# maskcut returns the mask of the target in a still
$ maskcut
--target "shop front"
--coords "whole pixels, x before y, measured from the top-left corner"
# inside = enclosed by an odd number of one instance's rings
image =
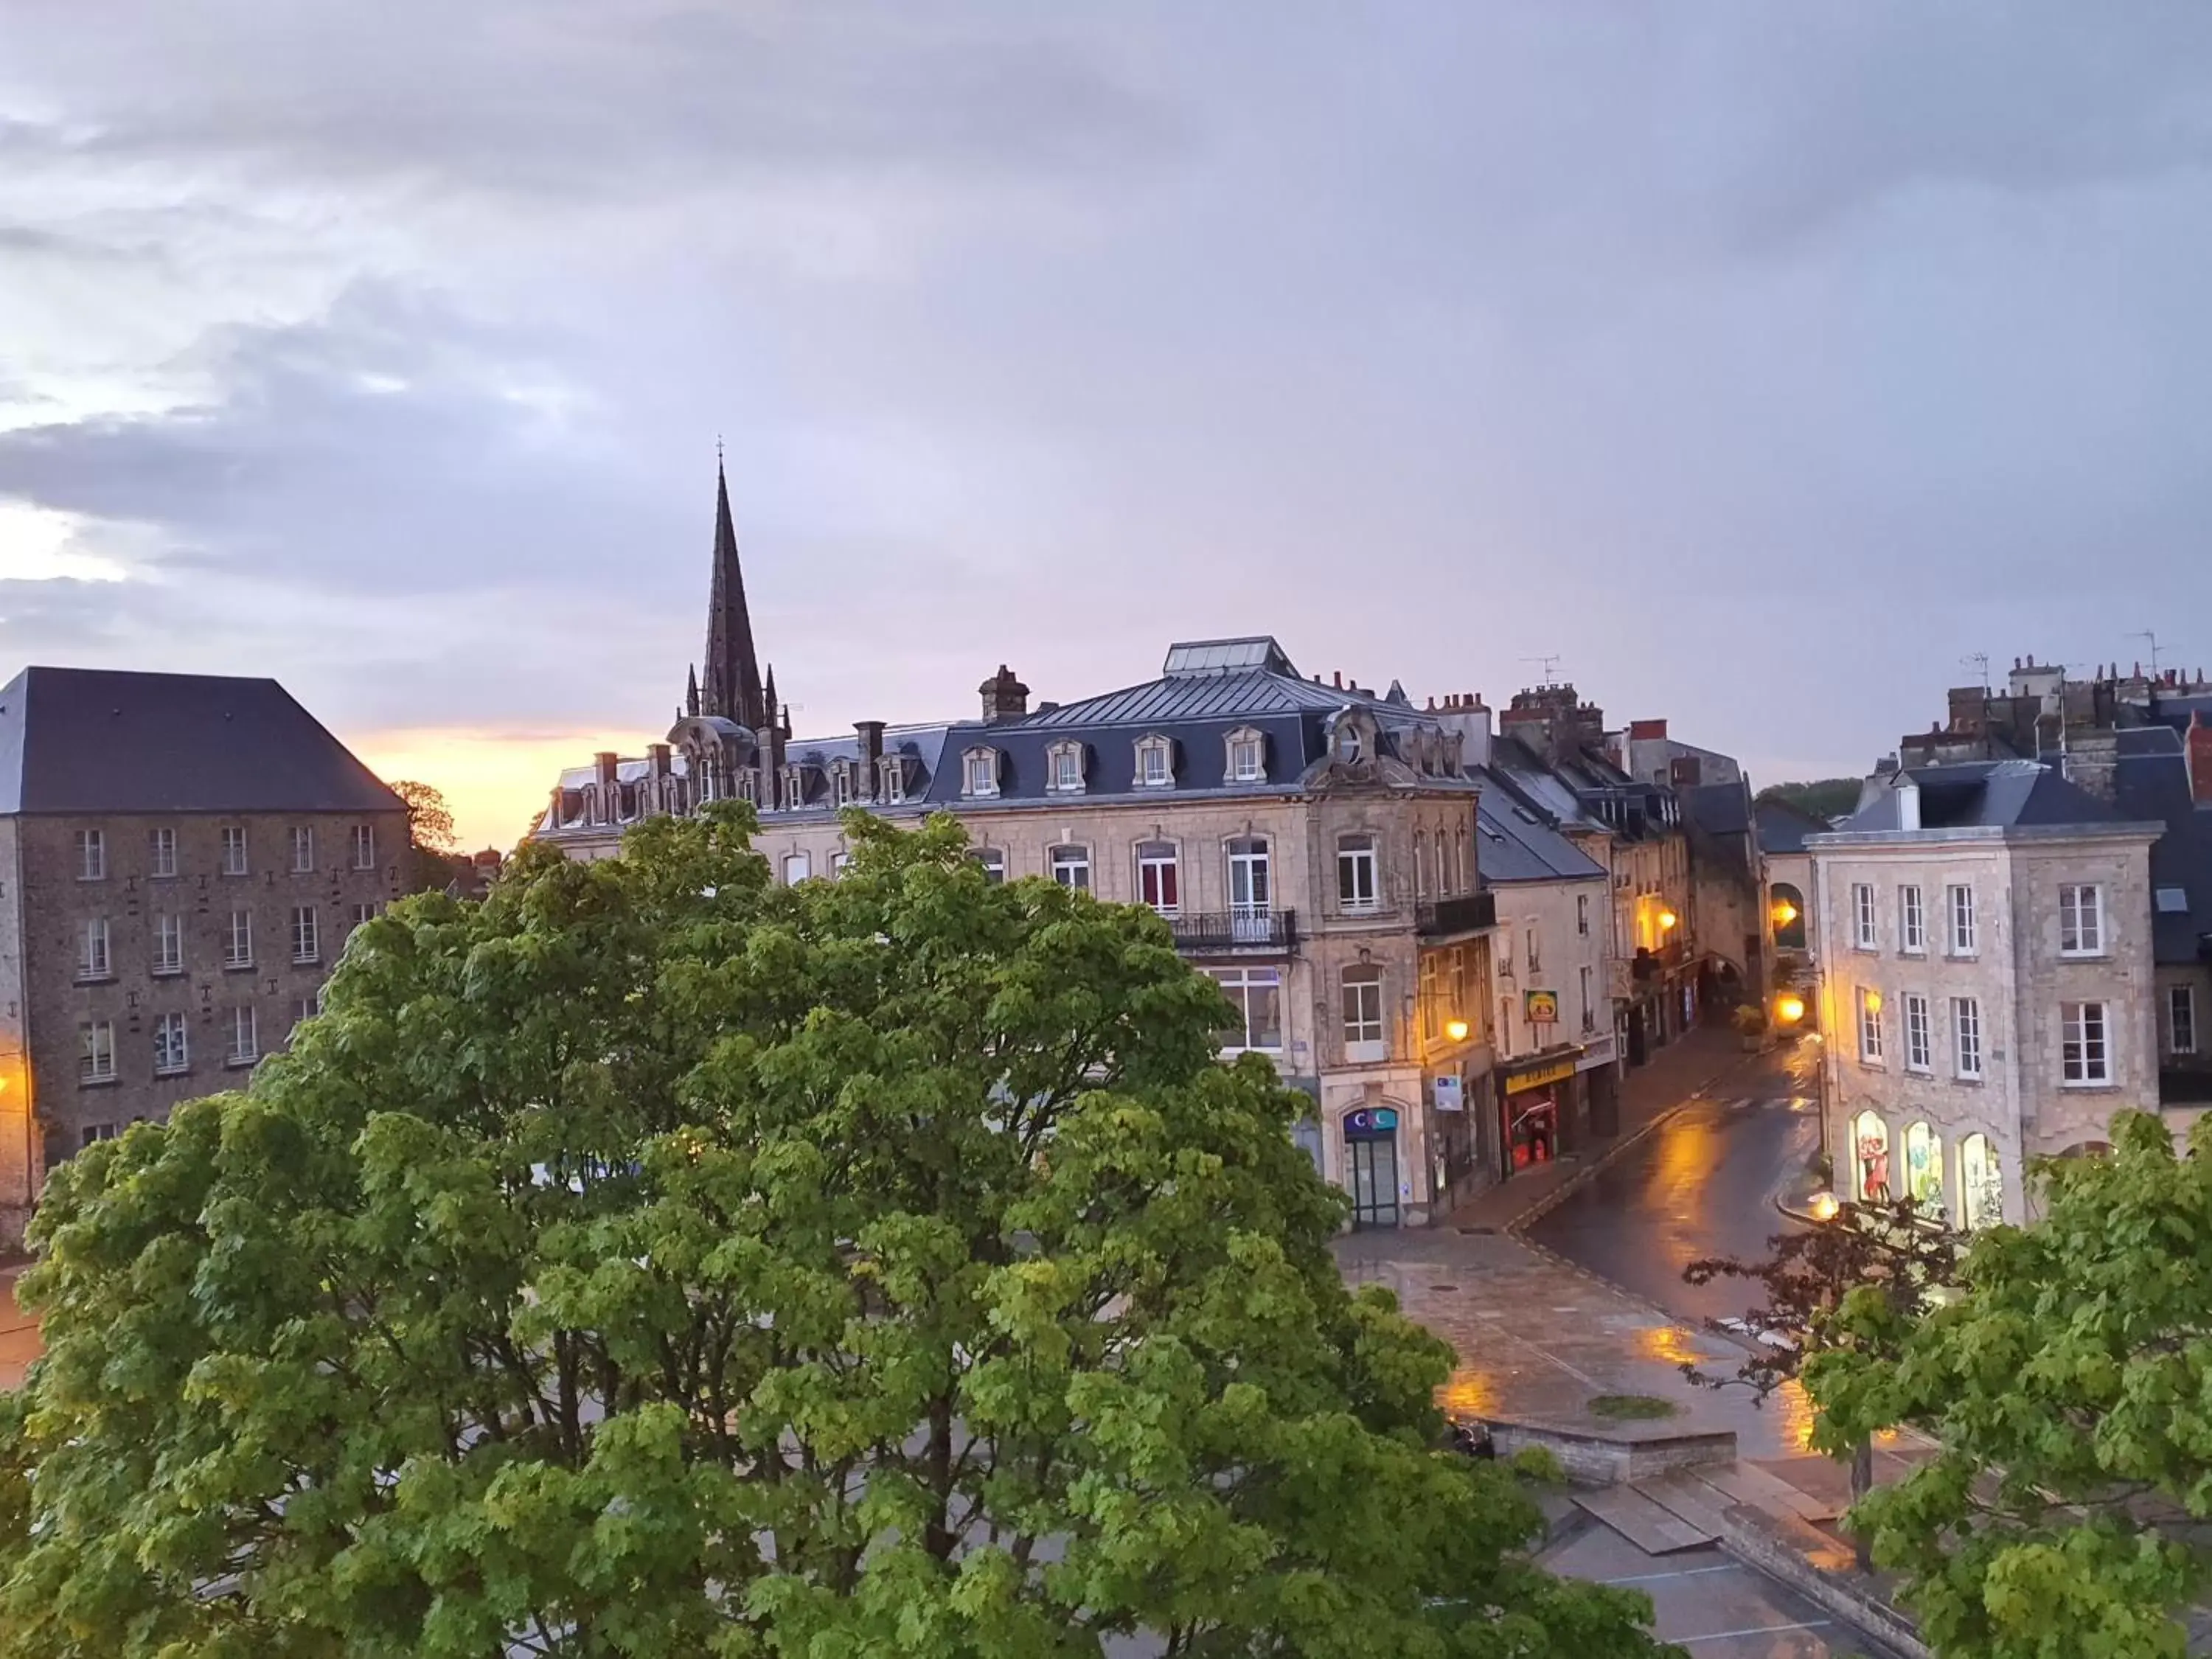
[[[1401,1179],[1399,1153],[1399,1113],[1394,1107],[1367,1107],[1346,1113],[1343,1121],[1346,1182],[1353,1203],[1352,1225],[1357,1229],[1394,1228],[1400,1224]]]
[[[1573,1138],[1582,1115],[1581,1081],[1577,1071],[1579,1048],[1551,1053],[1505,1067],[1498,1073],[1502,1179],[1552,1162],[1563,1150],[1563,1138]]]

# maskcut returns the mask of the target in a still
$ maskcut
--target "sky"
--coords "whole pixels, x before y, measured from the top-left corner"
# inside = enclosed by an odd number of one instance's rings
[[[1863,771],[1990,661],[2145,662],[2212,662],[2212,6],[2056,3],[677,3],[675,0],[0,0],[0,670],[34,662],[274,675],[383,775],[437,783],[470,844],[512,844],[564,765],[659,738],[703,640],[716,441],[723,443],[757,637],[802,733],[969,714],[998,663],[1059,701],[1149,678],[1172,640],[1272,632],[1302,669],[1494,703],[1552,672],[1607,709],[1741,757],[1757,782]]]

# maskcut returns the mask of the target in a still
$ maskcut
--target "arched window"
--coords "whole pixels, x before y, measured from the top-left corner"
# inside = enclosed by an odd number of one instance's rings
[[[1382,971],[1379,966],[1364,963],[1346,967],[1341,980],[1341,1002],[1346,1059],[1352,1062],[1376,1060],[1388,1057],[1382,1012]]]
[[[1807,950],[1807,930],[1802,893],[1791,884],[1777,883],[1771,886],[1770,896],[1774,942],[1778,949]]]
[[[1436,868],[1436,890],[1440,896],[1447,896],[1456,890],[1456,883],[1450,866],[1451,841],[1448,832],[1439,831],[1435,844]]]
[[[1988,1136],[1973,1133],[1962,1140],[1960,1157],[1960,1224],[1970,1231],[1999,1224],[2002,1219],[2002,1182],[1996,1152]]]
[[[1920,1208],[1932,1213],[1941,1213],[1943,1197],[1943,1157],[1940,1136],[1924,1121],[1909,1126],[1905,1141],[1905,1191]]]
[[[1417,901],[1427,896],[1426,860],[1427,854],[1426,838],[1423,832],[1416,831],[1413,839],[1413,858],[1415,895]]]
[[[1866,1202],[1887,1202],[1891,1198],[1889,1138],[1885,1121],[1875,1112],[1866,1111],[1860,1114],[1852,1125],[1852,1155],[1856,1178],[1850,1197]]]
[[[1075,890],[1088,892],[1091,889],[1091,865],[1087,847],[1077,845],[1059,845],[1051,848],[1048,863],[1053,879],[1060,884]]]
[[[782,860],[782,870],[785,884],[790,885],[809,878],[811,874],[811,854],[804,850],[787,854]]]
[[[1468,831],[1462,826],[1456,833],[1455,845],[1454,892],[1465,893],[1472,890],[1474,866],[1471,860]]]

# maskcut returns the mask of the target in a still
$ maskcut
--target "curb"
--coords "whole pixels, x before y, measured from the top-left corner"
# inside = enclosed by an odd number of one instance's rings
[[[1729,1554],[1793,1589],[1864,1636],[1905,1659],[1934,1659],[1932,1652],[1907,1616],[1889,1604],[1865,1592],[1847,1578],[1820,1568],[1784,1535],[1781,1525],[1761,1515],[1749,1523],[1745,1517],[1758,1513],[1738,1505],[1723,1513],[1724,1528],[1718,1541]]]

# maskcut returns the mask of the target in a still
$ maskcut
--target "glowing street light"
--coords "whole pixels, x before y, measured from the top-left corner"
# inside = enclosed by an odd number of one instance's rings
[[[1659,916],[1659,925],[1662,930],[1672,930],[1678,925],[1679,918],[1672,910],[1663,910]]]
[[[1777,1018],[1784,1024],[1795,1024],[1802,1019],[1806,1012],[1806,1005],[1802,998],[1794,994],[1785,994],[1778,999],[1775,1010]]]
[[[1814,1195],[1811,1201],[1810,1209],[1816,1219],[1824,1222],[1832,1219],[1839,1211],[1839,1202],[1832,1192],[1823,1191]]]
[[[1774,904],[1772,913],[1774,921],[1777,927],[1786,927],[1797,918],[1800,913],[1796,906],[1786,899],[1778,901]]]
[[[1447,1037],[1453,1042],[1464,1042],[1468,1036],[1470,1029],[1469,1023],[1463,1018],[1454,1018],[1445,1022],[1444,1030]]]

